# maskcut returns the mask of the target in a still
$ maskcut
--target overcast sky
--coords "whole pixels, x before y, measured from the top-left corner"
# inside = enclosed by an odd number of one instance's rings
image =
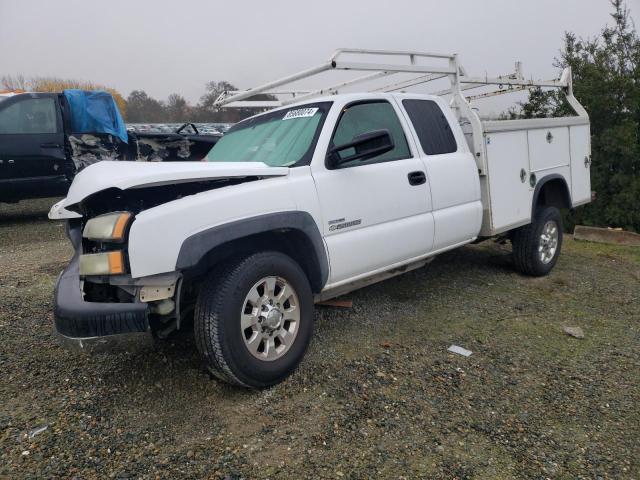
[[[126,95],[133,89],[141,89],[162,100],[175,91],[195,103],[204,91],[204,84],[210,80],[227,80],[244,89],[322,62],[338,47],[348,47],[456,52],[470,74],[497,74],[510,71],[515,60],[523,60],[525,74],[537,78],[554,77],[553,58],[558,54],[564,31],[571,31],[581,36],[594,36],[609,21],[609,0],[396,0],[388,2],[368,0],[272,0],[268,1],[138,0],[82,1],[77,0],[31,1],[0,0],[0,75],[13,74],[52,76],[88,80],[114,87]],[[627,0],[634,19],[640,14],[640,0]]]

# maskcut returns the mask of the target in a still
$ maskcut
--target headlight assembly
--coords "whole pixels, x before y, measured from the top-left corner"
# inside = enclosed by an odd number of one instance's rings
[[[79,273],[81,276],[94,275],[117,275],[125,273],[125,269],[124,256],[122,251],[112,251],[93,254],[84,254],[80,256],[79,263]]]
[[[126,229],[132,218],[132,214],[128,212],[114,212],[95,217],[88,220],[84,228],[83,235],[84,238],[91,240],[119,242],[124,242]]]

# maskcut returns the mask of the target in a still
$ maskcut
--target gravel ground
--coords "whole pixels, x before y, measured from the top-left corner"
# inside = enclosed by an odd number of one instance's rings
[[[72,253],[61,226],[45,219],[50,200],[0,206],[0,477],[13,478],[335,478],[495,478],[640,478],[640,249],[574,242],[568,237],[558,265],[550,276],[534,280],[512,272],[508,248],[487,242],[440,256],[430,266],[351,294],[353,309],[316,308],[316,335],[301,368],[283,384],[261,392],[245,391],[216,382],[203,370],[188,332],[172,338],[149,352],[88,357],[62,350],[52,336],[52,290],[56,276]],[[468,358],[446,352],[452,343],[474,351]],[[581,327],[585,338],[574,338],[562,332],[564,326]]]

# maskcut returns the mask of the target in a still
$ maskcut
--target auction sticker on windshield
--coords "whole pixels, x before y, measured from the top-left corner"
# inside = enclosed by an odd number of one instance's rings
[[[293,119],[297,118],[312,117],[318,110],[317,106],[314,108],[303,108],[294,110],[290,110],[283,118],[283,120]]]

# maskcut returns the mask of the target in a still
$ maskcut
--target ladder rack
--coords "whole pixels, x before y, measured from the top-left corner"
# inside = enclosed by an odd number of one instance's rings
[[[430,93],[441,96],[451,94],[450,105],[460,122],[469,124],[472,132],[472,147],[480,175],[486,175],[486,156],[484,148],[484,125],[477,112],[471,109],[470,100],[483,98],[515,92],[534,87],[561,88],[564,92],[568,102],[580,118],[588,120],[588,114],[573,95],[571,68],[564,68],[560,79],[542,80],[526,79],[523,74],[521,62],[516,62],[514,72],[496,77],[482,76],[470,76],[459,63],[457,55],[411,51],[376,50],[342,48],[335,51],[329,59],[319,65],[262,85],[242,91],[225,91],[214,101],[214,107],[233,108],[275,108],[318,97],[339,94],[343,88],[362,85],[365,92],[393,92],[443,79],[449,79],[450,88]],[[301,90],[285,87],[295,82],[313,77],[328,71],[343,71],[366,72],[360,76],[321,88]],[[399,74],[412,76],[386,84],[366,87],[368,83]],[[495,90],[465,97],[464,92],[487,86],[496,86]],[[372,56],[390,58],[391,63],[381,63],[370,60]],[[272,95],[275,100],[255,100],[255,95]],[[426,60],[430,64],[422,64]]]
[[[214,102],[214,107],[237,108],[255,107],[262,108],[274,108],[321,96],[337,94],[343,89],[399,74],[410,74],[414,77],[380,86],[366,88],[362,91],[385,92],[393,92],[447,78],[450,80],[450,89],[430,93],[437,95],[450,95],[477,88],[493,85],[500,87],[492,92],[487,92],[471,98],[480,98],[514,92],[533,87],[542,87],[565,88],[570,87],[570,77],[563,74],[560,79],[546,80],[524,79],[521,62],[516,62],[515,72],[495,77],[483,76],[478,77],[468,76],[458,61],[456,54],[446,54],[427,52],[357,49],[343,48],[335,51],[329,59],[319,65],[259,86],[241,91],[225,91]],[[364,75],[320,88],[302,90],[289,88],[279,89],[295,82],[316,76],[327,71],[341,71],[368,72]],[[369,60],[371,56],[383,56],[392,58],[396,63],[380,63]],[[258,94],[266,94],[277,97],[288,97],[275,100],[250,100]],[[424,60],[446,62],[446,65],[423,65],[418,62]],[[346,56],[357,57],[358,62],[345,58]]]

